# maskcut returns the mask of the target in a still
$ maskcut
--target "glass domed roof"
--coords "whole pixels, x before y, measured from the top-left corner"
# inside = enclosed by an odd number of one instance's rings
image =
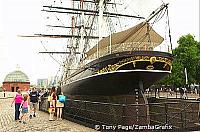
[[[20,71],[17,70],[17,71],[12,72],[7,75],[4,80],[4,82],[29,82],[29,80],[28,76],[24,73]]]

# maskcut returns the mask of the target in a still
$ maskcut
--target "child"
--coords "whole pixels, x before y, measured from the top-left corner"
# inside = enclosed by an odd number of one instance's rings
[[[28,112],[28,95],[24,95],[23,98],[23,100],[21,104],[20,108],[22,108],[22,113],[21,120],[23,124],[26,124],[26,122],[28,118],[27,116]]]

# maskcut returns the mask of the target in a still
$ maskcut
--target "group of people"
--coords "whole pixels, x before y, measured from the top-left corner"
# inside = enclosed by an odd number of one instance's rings
[[[28,116],[28,114],[30,119],[34,118],[32,117],[36,117],[36,111],[38,106],[38,102],[41,95],[36,89],[35,86],[33,89],[23,94],[22,94],[20,89],[18,89],[16,94],[13,99],[11,106],[12,107],[14,103],[15,105],[15,121],[17,121],[21,122],[25,124],[27,123]],[[49,102],[50,100],[49,105],[52,110],[52,111],[48,113],[50,113],[49,118],[50,121],[54,120],[55,108],[57,112],[57,120],[62,120],[62,109],[64,106],[64,102],[60,101],[61,96],[63,96],[65,97],[61,91],[61,87],[58,87],[57,89],[54,87],[53,86],[49,95],[51,99],[50,98]],[[28,108],[28,107],[30,104],[30,112]]]
[[[49,114],[50,112],[49,119],[51,121],[55,120],[54,119],[55,108],[56,108],[57,114],[56,113],[57,117],[57,120],[62,120],[62,109],[64,106],[64,102],[60,101],[61,96],[64,96],[62,92],[61,91],[61,87],[57,87],[57,91],[55,87],[52,87],[49,97]]]
[[[32,116],[35,117],[36,117],[36,111],[39,97],[39,93],[36,90],[36,88],[33,88],[32,91],[28,92],[29,93],[24,93],[23,96],[20,89],[18,89],[16,94],[13,99],[11,106],[12,108],[14,102],[15,104],[15,121],[18,121],[24,123],[25,125],[28,118],[28,112],[29,114],[28,107],[29,103],[30,105],[30,113],[29,117],[31,120]],[[21,116],[20,114],[21,112]]]

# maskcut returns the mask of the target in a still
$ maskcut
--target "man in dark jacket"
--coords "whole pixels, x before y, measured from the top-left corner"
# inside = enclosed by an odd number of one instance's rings
[[[29,94],[30,98],[30,119],[33,117],[31,116],[36,117],[36,115],[35,115],[38,103],[39,95],[38,90],[37,92],[35,86]]]

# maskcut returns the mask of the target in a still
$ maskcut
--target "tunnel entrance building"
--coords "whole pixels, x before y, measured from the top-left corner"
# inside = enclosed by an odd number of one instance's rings
[[[28,91],[30,87],[30,82],[28,76],[24,73],[21,71],[17,70],[15,71],[14,71],[6,75],[6,76],[3,83],[3,89],[5,89],[7,91],[11,92],[15,92],[19,89],[21,89],[23,91]]]

